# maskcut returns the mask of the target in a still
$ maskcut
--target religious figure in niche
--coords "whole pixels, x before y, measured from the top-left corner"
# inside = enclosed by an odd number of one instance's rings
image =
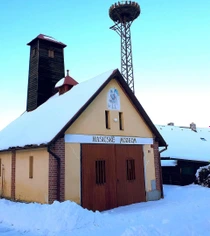
[[[111,88],[108,92],[107,101],[107,105],[109,110],[120,110],[120,98],[118,90],[115,88]]]

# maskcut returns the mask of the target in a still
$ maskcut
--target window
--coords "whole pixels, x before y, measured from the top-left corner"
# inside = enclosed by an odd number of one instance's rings
[[[96,184],[98,185],[102,185],[106,183],[106,173],[105,164],[105,160],[98,160],[95,162],[95,166],[96,180]]]
[[[37,48],[33,48],[32,51],[32,57],[35,57],[37,52]]]
[[[1,176],[1,170],[2,166],[1,159],[0,160],[0,178]]]
[[[105,113],[105,121],[106,129],[110,129],[110,112],[106,110]]]
[[[48,57],[53,58],[54,58],[54,51],[52,50],[48,50]]]
[[[127,161],[126,159],[127,169],[127,180],[130,181],[134,180],[136,179],[135,174],[135,160],[133,159],[128,159]]]
[[[123,113],[121,112],[119,112],[119,128],[120,130],[124,130],[124,122]]]
[[[29,159],[29,178],[33,178],[33,156],[30,156]]]

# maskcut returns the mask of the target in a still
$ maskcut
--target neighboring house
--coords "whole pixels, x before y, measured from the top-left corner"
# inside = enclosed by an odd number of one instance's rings
[[[168,184],[175,184],[184,185],[192,183],[195,181],[195,174],[198,168],[205,165],[209,164],[210,160],[210,128],[196,128],[196,124],[192,123],[191,122],[190,127],[184,127],[174,126],[172,122],[170,125],[156,125],[156,127],[167,142],[168,146],[167,150],[161,153],[161,161],[163,177],[163,183]]]
[[[29,85],[35,83],[39,84],[40,76],[42,81],[47,77],[45,87],[40,86],[37,93],[31,96],[31,89],[34,93],[34,86],[28,86],[28,98],[27,111],[0,132],[0,192],[1,196],[22,201],[34,201],[42,203],[51,203],[55,200],[63,201],[68,200],[74,201],[86,208],[93,210],[104,210],[133,203],[160,199],[162,192],[160,157],[158,147],[165,147],[166,143],[117,69],[109,71],[92,79],[79,84],[68,75],[63,79],[54,83],[56,88],[59,92],[48,99],[42,95],[45,88],[53,94],[52,83],[45,73],[39,74],[39,70],[33,70],[33,66],[38,64],[33,62],[29,71]],[[43,53],[50,47],[37,50],[44,54],[42,62],[45,63],[44,58],[49,62],[47,56],[52,54]],[[34,43],[48,39],[42,36],[35,39]],[[51,50],[55,47],[57,42],[50,39],[49,43],[53,43]],[[48,81],[51,89],[47,88]],[[51,59],[57,57],[55,53]],[[30,55],[34,61],[34,54]],[[39,65],[44,68],[43,64]],[[53,68],[56,72],[54,64]],[[38,73],[35,77],[34,73]]]

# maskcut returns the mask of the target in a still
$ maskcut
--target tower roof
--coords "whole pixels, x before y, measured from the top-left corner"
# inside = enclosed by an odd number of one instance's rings
[[[56,83],[55,88],[58,88],[64,85],[69,85],[73,86],[78,84],[78,82],[73,79],[73,78],[69,76],[69,70],[67,70],[67,75]]]
[[[45,35],[43,34],[39,34],[39,35],[27,44],[27,45],[31,45],[34,41],[39,39],[44,40],[55,43],[56,44],[58,44],[62,46],[63,48],[67,46],[61,42],[50,36]]]

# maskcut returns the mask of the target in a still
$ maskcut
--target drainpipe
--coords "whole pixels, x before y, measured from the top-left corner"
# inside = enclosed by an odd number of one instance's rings
[[[52,151],[50,148],[50,145],[47,146],[47,151],[56,159],[57,163],[57,201],[60,201],[60,157],[53,152]]]

